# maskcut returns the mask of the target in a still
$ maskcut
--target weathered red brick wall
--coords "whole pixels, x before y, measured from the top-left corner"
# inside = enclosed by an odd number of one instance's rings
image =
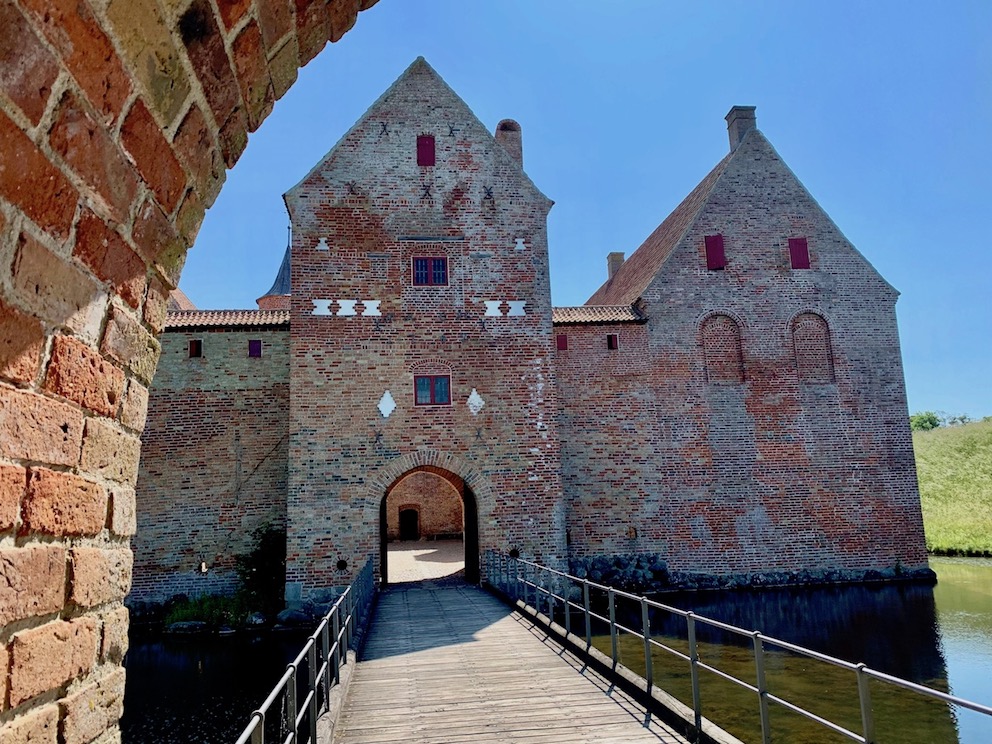
[[[438,475],[427,472],[415,472],[405,477],[390,490],[387,497],[387,531],[388,539],[395,540],[400,538],[399,513],[401,509],[415,509],[418,513],[421,540],[441,535],[453,536],[463,532],[463,515],[462,496],[450,481]]]
[[[149,399],[149,415],[138,478],[137,533],[133,540],[135,579],[129,601],[162,601],[178,593],[190,595],[231,592],[236,586],[235,557],[253,549],[252,531],[266,523],[285,527],[289,398],[289,331],[283,330],[168,330],[161,336],[162,356]],[[202,341],[202,358],[190,358],[187,346],[192,338]],[[262,357],[248,357],[248,340],[262,341]]]
[[[129,588],[132,564],[129,539],[134,530],[134,485],[149,382],[155,370],[167,293],[177,282],[186,252],[223,179],[272,105],[295,80],[297,68],[352,26],[358,11],[375,0],[300,2],[261,0],[215,4],[202,0],[163,3],[156,0],[1,0],[0,5],[0,453],[0,574],[0,718],[0,741],[86,742],[114,735],[122,702],[127,615],[121,603]]]
[[[293,602],[311,587],[341,584],[350,575],[335,568],[340,558],[354,571],[379,550],[379,507],[392,481],[417,465],[434,465],[462,477],[477,496],[481,548],[519,548],[522,554],[553,562],[564,560],[564,512],[561,496],[545,215],[551,205],[440,78],[421,60],[356,124],[331,154],[286,196],[293,223],[291,339],[292,349],[287,593]],[[414,376],[450,375],[451,406],[414,406]],[[447,256],[449,279],[447,286],[413,287],[410,261],[417,256]],[[436,166],[417,166],[417,138],[422,134],[436,137]],[[396,408],[386,418],[377,406],[388,390]],[[473,390],[485,404],[475,411],[470,405]],[[522,314],[514,314],[509,302],[525,302]]]
[[[894,307],[897,294],[839,232],[758,131],[746,137],[701,212],[642,295],[648,322],[644,327],[618,326],[620,350],[606,352],[601,327],[556,328],[569,334],[569,350],[557,354],[562,412],[563,469],[573,558],[612,553],[661,552],[672,570],[725,574],[805,570],[817,572],[925,568],[926,560]],[[723,271],[707,271],[704,236],[723,234],[728,266]],[[809,270],[791,268],[788,238],[807,237],[812,265]]]

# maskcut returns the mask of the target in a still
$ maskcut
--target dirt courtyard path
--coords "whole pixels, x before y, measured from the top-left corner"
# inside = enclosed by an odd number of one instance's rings
[[[443,578],[464,571],[464,543],[460,540],[448,540],[422,541],[396,541],[388,544],[388,583],[423,581]]]

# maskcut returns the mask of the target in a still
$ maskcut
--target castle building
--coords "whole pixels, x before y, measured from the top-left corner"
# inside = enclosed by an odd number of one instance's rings
[[[463,535],[467,580],[478,580],[480,555],[496,549],[629,585],[658,586],[704,575],[717,582],[853,580],[926,572],[926,557],[894,307],[898,294],[843,236],[756,127],[754,107],[734,107],[727,117],[731,150],[629,258],[610,253],[608,278],[583,307],[551,306],[546,219],[552,203],[524,173],[521,127],[506,119],[490,132],[423,59],[417,59],[285,198],[292,224],[292,240],[274,283],[254,310],[203,311],[175,306],[162,337],[162,356],[151,394],[138,486],[139,515],[133,599],[163,599],[178,592],[224,591],[234,585],[233,557],[248,550],[252,531],[264,524],[286,525],[288,602],[301,602],[316,589],[346,583],[371,555],[385,577],[389,538]]]

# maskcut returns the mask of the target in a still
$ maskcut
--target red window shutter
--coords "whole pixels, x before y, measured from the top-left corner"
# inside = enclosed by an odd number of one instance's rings
[[[791,238],[788,240],[791,262],[792,269],[809,269],[810,265],[807,238],[802,237],[800,238]]]
[[[557,350],[568,350],[568,338],[566,334],[558,334],[556,337]]]
[[[249,340],[248,345],[248,356],[252,358],[260,358],[262,355],[262,340]]]
[[[619,348],[618,341],[618,334],[607,334],[607,348],[610,350],[615,350]]]
[[[726,263],[725,258],[723,237],[722,234],[705,236],[705,245],[707,265],[707,270],[721,270],[725,268]]]
[[[202,340],[197,339],[189,340],[188,351],[189,358],[202,358]]]
[[[436,161],[435,148],[435,138],[431,135],[422,135],[417,137],[417,161],[419,166],[434,166]]]

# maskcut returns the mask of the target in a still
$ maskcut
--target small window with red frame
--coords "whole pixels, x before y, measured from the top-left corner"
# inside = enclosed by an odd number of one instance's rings
[[[619,341],[618,334],[607,334],[607,350],[617,350],[619,347]]]
[[[421,406],[430,405],[451,405],[450,384],[450,375],[418,375],[414,377],[415,389],[415,405]]]
[[[433,135],[421,135],[417,137],[417,160],[418,166],[434,166],[436,163],[436,156],[435,139]]]
[[[810,262],[807,237],[801,237],[799,238],[789,238],[788,242],[790,255],[791,265],[793,269],[810,269]]]
[[[414,257],[412,261],[413,267],[413,286],[444,286],[448,284],[448,269],[446,257]]]
[[[724,239],[721,233],[716,235],[708,235],[704,238],[707,268],[709,271],[723,270],[726,266],[726,261],[724,249]]]
[[[190,339],[188,345],[188,354],[189,358],[201,358],[203,354],[202,339]]]
[[[568,350],[568,338],[566,334],[558,334],[556,337],[557,350]]]
[[[262,341],[259,339],[248,340],[248,358],[260,358],[262,355]]]

